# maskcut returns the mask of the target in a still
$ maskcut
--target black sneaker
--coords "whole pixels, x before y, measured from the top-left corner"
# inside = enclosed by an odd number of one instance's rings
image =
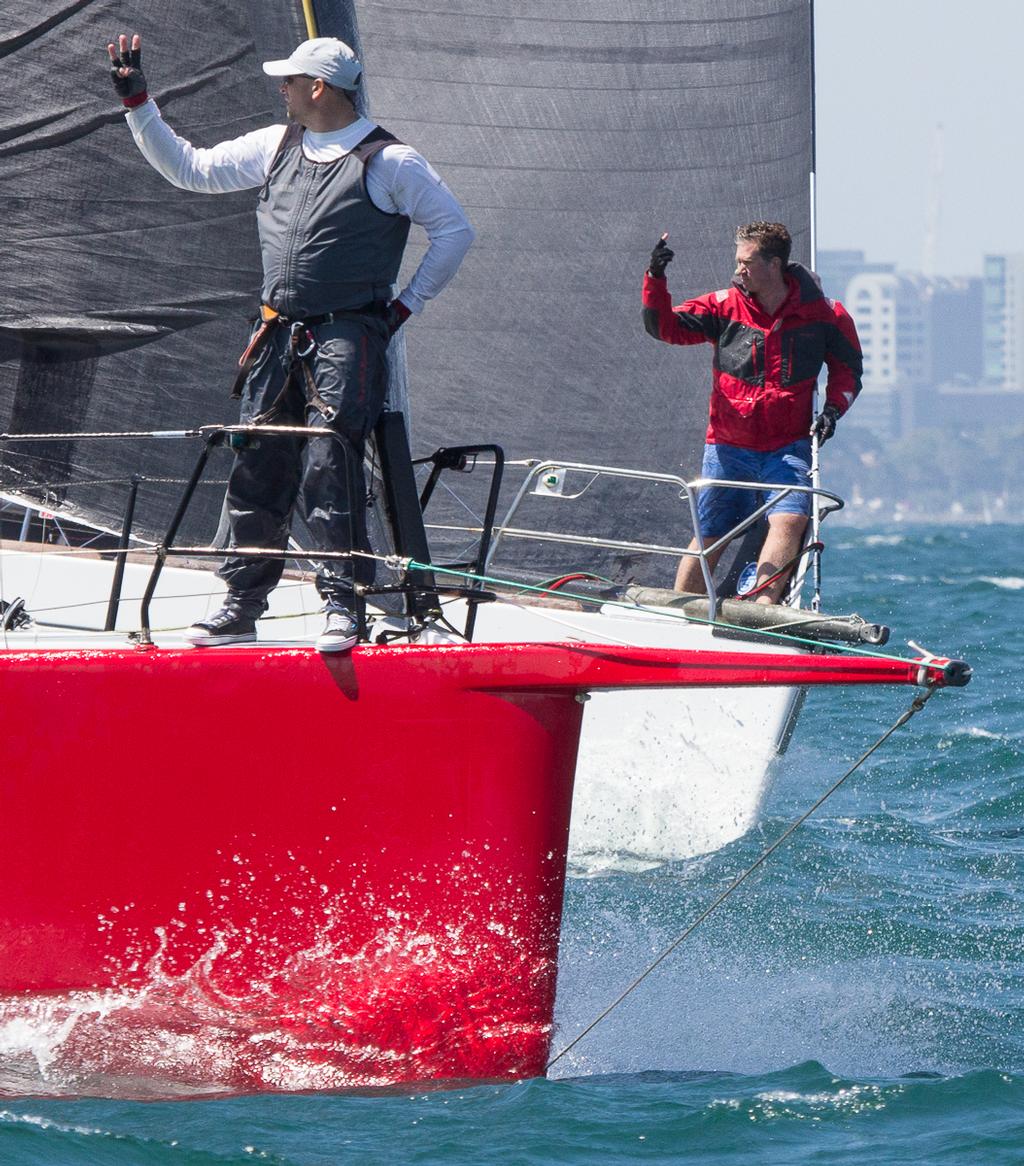
[[[343,609],[328,610],[325,629],[316,641],[316,649],[323,653],[342,652],[350,649],[358,642],[358,622],[351,613]]]
[[[185,631],[185,639],[197,647],[202,647],[255,642],[257,638],[254,618],[241,613],[237,607],[225,606],[210,616],[194,624]]]

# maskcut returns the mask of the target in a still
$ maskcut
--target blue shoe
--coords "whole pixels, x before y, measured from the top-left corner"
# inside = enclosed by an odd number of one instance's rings
[[[358,623],[354,616],[346,609],[328,609],[326,623],[323,631],[316,641],[316,648],[319,652],[326,653],[340,652],[349,650],[358,642]]]

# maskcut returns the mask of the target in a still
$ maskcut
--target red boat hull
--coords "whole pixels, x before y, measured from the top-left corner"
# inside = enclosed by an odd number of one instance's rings
[[[381,668],[404,654],[395,649],[332,659],[303,651],[29,653],[0,657],[6,732],[0,843],[0,993],[45,993],[186,983],[210,1004],[238,1009],[258,1027],[292,1035],[350,1061],[351,1083],[541,1074],[548,1053],[574,764],[582,708],[571,693],[481,692],[446,682],[432,670]],[[260,1070],[237,1065],[237,1085],[259,1085]]]
[[[5,732],[0,823],[0,988],[8,1015],[29,1001],[68,1001],[81,992],[116,993],[91,1012],[61,1052],[101,1077],[139,1072],[242,1089],[296,1087],[281,1060],[329,1066],[315,1086],[540,1075],[549,1053],[574,765],[585,689],[637,685],[843,682],[859,662],[820,658],[691,653],[560,645],[520,644],[371,648],[332,658],[304,649],[0,652]],[[868,660],[859,682],[913,681],[916,668]],[[176,1061],[155,1032],[197,1033],[213,1029],[217,1041],[191,1040]]]

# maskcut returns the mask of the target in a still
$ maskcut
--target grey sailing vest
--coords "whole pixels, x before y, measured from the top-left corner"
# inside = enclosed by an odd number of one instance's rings
[[[372,203],[366,191],[365,167],[374,154],[396,139],[378,126],[348,154],[332,163],[314,163],[303,155],[302,144],[303,127],[289,125],[258,198],[257,215],[264,274],[262,301],[286,317],[296,319],[390,300],[411,224],[406,216],[383,212]]]

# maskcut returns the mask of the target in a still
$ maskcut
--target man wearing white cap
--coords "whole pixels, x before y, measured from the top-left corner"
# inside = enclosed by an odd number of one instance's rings
[[[226,496],[232,546],[285,548],[293,506],[298,503],[318,550],[367,550],[363,445],[381,412],[386,386],[386,348],[393,333],[451,281],[475,235],[460,205],[423,156],[356,112],[356,101],[363,68],[348,44],[329,36],[306,40],[287,59],[265,62],[264,72],[280,79],[290,124],[270,126],[204,150],[174,134],[149,96],[141,67],[141,38],[122,35],[108,46],[112,79],[139,150],[159,173],[179,188],[211,194],[258,188],[257,215],[263,264],[261,319],[240,364],[241,422],[330,426],[340,439],[276,437],[238,449]],[[267,596],[280,579],[284,562],[235,556],[219,570],[229,589],[224,608],[189,628],[188,636],[197,647],[256,640],[255,622],[267,608]],[[317,646],[323,651],[342,651],[355,644],[354,585],[373,580],[371,559],[322,563],[316,579],[328,619]],[[423,226],[430,244],[413,277],[396,298],[393,293],[410,224]]]

